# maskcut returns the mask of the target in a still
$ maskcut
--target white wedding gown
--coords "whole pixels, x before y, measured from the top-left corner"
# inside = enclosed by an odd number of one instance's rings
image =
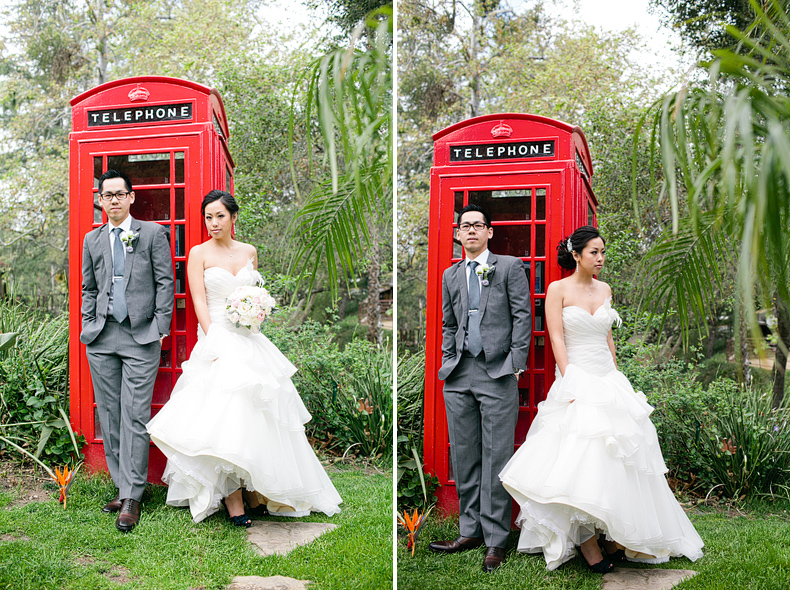
[[[613,323],[621,320],[608,299],[593,315],[576,305],[562,309],[564,337],[569,362],[564,377],[556,370],[556,379],[545,400],[539,404],[537,414],[524,442],[500,474],[503,485],[522,507],[516,523],[521,529],[518,551],[529,553],[543,552],[548,569],[553,570],[576,555],[576,546],[589,539],[596,530],[630,550],[649,554],[662,560],[681,555],[697,561],[702,555],[703,542],[669,488],[665,475],[667,469],[662,457],[655,428],[649,418],[653,410],[642,392],[635,392],[627,378],[616,369],[606,338]]]
[[[196,523],[218,510],[221,499],[241,487],[256,492],[272,514],[284,516],[304,516],[315,510],[331,515],[338,512],[341,499],[306,438],[304,426],[311,418],[290,378],[297,370],[265,335],[252,333],[246,328],[237,328],[225,317],[225,299],[237,286],[254,284],[260,276],[250,262],[235,275],[217,266],[204,270],[206,297],[212,323],[206,336],[199,327],[198,341],[167,403],[147,426],[152,440],[169,459],[162,479],[168,484],[167,505],[189,507]]]

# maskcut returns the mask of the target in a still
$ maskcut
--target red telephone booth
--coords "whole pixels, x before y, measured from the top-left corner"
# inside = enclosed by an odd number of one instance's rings
[[[174,310],[170,336],[164,340],[152,404],[152,416],[168,401],[173,386],[197,339],[197,323],[187,285],[186,255],[191,247],[208,238],[199,209],[203,196],[212,189],[233,190],[233,161],[227,147],[228,127],[222,100],[217,90],[190,81],[158,76],[142,76],[105,83],[72,99],[72,132],[70,136],[70,241],[69,249],[70,323],[70,404],[72,427],[86,437],[85,462],[93,469],[106,469],[101,434],[85,347],[79,340],[81,324],[81,265],[84,234],[108,221],[98,201],[98,179],[107,169],[117,169],[130,177],[135,193],[131,214],[134,218],[159,223],[168,230],[171,252],[174,261],[175,293]],[[160,483],[165,464],[164,456],[152,444],[149,465],[148,481]]]
[[[524,439],[540,403],[553,382],[555,364],[544,322],[544,303],[547,283],[562,277],[562,270],[556,263],[556,243],[579,225],[596,224],[597,203],[591,188],[592,163],[585,136],[581,129],[563,122],[529,114],[494,114],[465,120],[434,134],[434,164],[431,170],[426,346],[425,415],[424,461],[426,468],[437,476],[443,486],[437,491],[440,506],[450,512],[458,512],[458,502],[451,461],[442,383],[436,376],[441,363],[442,299],[441,281],[444,270],[463,257],[463,250],[455,235],[459,212],[468,203],[478,204],[489,213],[494,230],[489,246],[491,252],[519,257],[523,260],[532,296],[533,333],[527,368],[519,380],[519,415],[515,438],[518,446]]]

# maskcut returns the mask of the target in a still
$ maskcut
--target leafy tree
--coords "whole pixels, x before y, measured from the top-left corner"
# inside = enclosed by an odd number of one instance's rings
[[[126,76],[149,74],[177,76],[220,88],[231,124],[230,146],[237,164],[235,189],[244,208],[239,225],[240,237],[256,244],[272,280],[290,293],[293,285],[285,276],[299,240],[284,237],[299,203],[299,190],[308,193],[326,172],[320,166],[309,171],[306,128],[300,119],[295,125],[294,165],[299,186],[293,186],[288,135],[291,102],[305,90],[296,83],[310,61],[310,43],[301,42],[294,50],[284,35],[270,33],[259,16],[260,0],[187,0],[176,2],[168,0],[87,0],[83,2],[17,0],[8,13],[9,41],[0,57],[0,121],[5,142],[0,158],[0,253],[6,282],[16,284],[18,297],[54,311],[65,309],[67,299],[68,201],[68,134],[72,125],[68,100],[98,84]]]
[[[757,305],[774,310],[778,343],[773,373],[775,406],[779,405],[784,394],[784,375],[790,338],[790,250],[787,239],[790,228],[790,115],[786,89],[790,86],[790,20],[779,0],[767,0],[765,10],[755,1],[750,4],[759,18],[743,32],[731,26],[726,29],[739,44],[732,50],[716,50],[714,61],[704,65],[710,77],[707,83],[689,87],[664,98],[653,112],[651,126],[660,142],[660,154],[665,176],[663,184],[672,212],[672,243],[677,244],[689,232],[697,242],[708,250],[720,232],[737,255],[737,312],[747,317],[757,344],[763,342],[757,322]],[[691,264],[690,272],[665,276],[661,282],[689,299],[689,311],[703,323],[710,310],[709,287],[701,277],[702,266],[710,267],[721,277],[728,257],[715,253],[724,249],[721,245]],[[682,219],[687,209],[689,220]]]
[[[348,47],[340,47],[317,59],[311,66],[305,114],[307,123],[315,115],[330,175],[314,188],[295,218],[295,228],[306,240],[296,256],[296,264],[308,265],[311,287],[320,266],[325,267],[334,296],[344,279],[347,286],[361,266],[366,268],[367,288],[366,308],[369,338],[379,339],[379,297],[382,274],[386,272],[387,244],[391,242],[392,144],[390,119],[392,98],[391,71],[392,12],[386,9],[370,16],[356,28]],[[364,49],[355,48],[366,26],[370,28]]]
[[[696,47],[710,51],[717,49],[732,47],[736,42],[726,31],[727,24],[741,30],[746,30],[753,21],[755,14],[749,0],[652,0],[651,4],[666,11],[665,23],[677,30],[683,39]]]
[[[357,25],[367,17],[367,15],[385,7],[389,7],[391,12],[393,4],[392,0],[312,0],[307,4],[315,6],[322,4],[326,5],[329,10],[329,21],[337,24],[345,34],[351,34]]]
[[[424,325],[425,280],[427,268],[427,247],[429,175],[433,152],[431,134],[472,114],[475,94],[480,113],[527,112],[568,121],[583,127],[591,147],[594,167],[593,188],[600,202],[599,221],[607,236],[620,238],[623,254],[617,268],[606,266],[606,281],[616,279],[618,304],[637,300],[631,275],[648,242],[660,234],[659,221],[670,214],[663,204],[657,206],[649,179],[649,142],[645,139],[636,165],[642,215],[651,231],[637,244],[632,237],[636,232],[631,195],[631,140],[644,108],[658,96],[657,89],[668,82],[656,79],[630,56],[642,41],[632,32],[602,33],[581,24],[554,20],[539,1],[516,11],[501,3],[475,9],[476,4],[408,2],[399,3],[399,36],[398,267],[398,323],[405,341]],[[462,16],[479,9],[483,33],[477,34],[479,58],[473,60],[469,53],[472,18]]]

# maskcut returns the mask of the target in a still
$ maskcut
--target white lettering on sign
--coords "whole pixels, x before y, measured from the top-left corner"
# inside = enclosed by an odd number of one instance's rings
[[[88,127],[95,127],[127,124],[131,123],[181,121],[193,119],[193,103],[179,103],[170,105],[150,106],[140,106],[111,109],[88,111]]]

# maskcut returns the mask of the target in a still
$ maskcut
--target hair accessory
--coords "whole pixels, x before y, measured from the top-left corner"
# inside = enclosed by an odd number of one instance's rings
[[[568,237],[567,242],[567,248],[568,252],[573,252],[572,242],[570,237]]]

